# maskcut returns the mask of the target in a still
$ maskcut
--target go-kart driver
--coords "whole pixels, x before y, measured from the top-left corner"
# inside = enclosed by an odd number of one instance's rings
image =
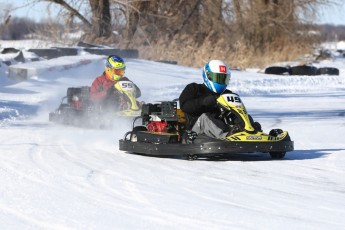
[[[101,106],[101,108],[106,109],[114,109],[115,107],[119,108],[122,106],[121,103],[128,103],[123,100],[121,93],[116,90],[114,86],[117,82],[122,81],[129,81],[131,82],[128,78],[124,76],[126,67],[124,60],[120,56],[114,55],[110,55],[106,60],[105,71],[93,81],[90,91],[90,100],[94,103]],[[141,96],[141,92],[139,88],[132,82],[136,89],[136,96],[137,98]]]
[[[204,134],[213,138],[226,139],[226,137],[242,130],[240,125],[235,123],[233,126],[226,125],[224,121],[219,118],[220,112],[217,106],[217,98],[224,93],[232,93],[230,90],[226,89],[231,77],[231,74],[228,66],[223,61],[217,60],[210,60],[204,67],[202,72],[203,80],[203,84],[191,83],[186,86],[179,97],[180,108],[185,114],[187,123],[185,128],[192,131],[194,137],[194,135]],[[262,129],[259,123],[255,122],[253,125],[256,130]]]

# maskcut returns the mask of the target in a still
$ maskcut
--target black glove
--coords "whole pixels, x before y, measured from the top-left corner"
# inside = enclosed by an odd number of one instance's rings
[[[208,95],[210,96],[205,96],[207,97],[203,98],[202,103],[203,106],[208,107],[215,107],[217,104],[217,100],[218,96],[216,95]]]

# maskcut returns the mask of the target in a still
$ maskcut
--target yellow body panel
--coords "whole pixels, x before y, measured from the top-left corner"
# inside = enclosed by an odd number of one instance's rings
[[[136,91],[134,83],[133,83],[129,81],[120,81],[116,83],[115,82],[114,86],[120,93],[124,93],[129,99],[131,104],[131,108],[130,109],[135,111],[140,110],[140,109],[137,104],[136,99]]]
[[[236,94],[222,94],[217,100],[218,103],[225,109],[231,111],[229,110],[233,110],[237,112],[241,117],[245,124],[244,129],[250,132],[256,130],[252,127],[248,114],[244,105],[241,101],[240,97]]]
[[[178,121],[180,123],[184,123],[182,124],[186,123],[185,114],[181,109],[177,109]]]
[[[283,132],[276,137],[274,137],[262,132],[258,132],[255,134],[250,134],[246,132],[239,132],[227,137],[226,140],[232,141],[234,142],[238,141],[243,142],[243,141],[248,142],[274,142],[279,141],[285,138],[288,134],[287,130]]]
[[[116,112],[116,115],[119,116],[134,117],[139,116],[141,115],[141,111],[140,110],[136,110],[126,109],[128,110],[124,110]]]

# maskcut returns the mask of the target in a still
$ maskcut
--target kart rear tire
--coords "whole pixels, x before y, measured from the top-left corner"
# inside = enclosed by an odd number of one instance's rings
[[[136,128],[135,126],[131,132],[130,137],[130,141],[133,142],[137,142],[137,133],[140,131],[147,131],[147,128],[144,126],[136,126]]]
[[[59,117],[54,113],[49,113],[49,120],[50,122],[54,122],[57,121],[57,117]]]
[[[191,154],[187,155],[187,160],[191,161],[199,159],[197,158],[199,157],[195,154]]]

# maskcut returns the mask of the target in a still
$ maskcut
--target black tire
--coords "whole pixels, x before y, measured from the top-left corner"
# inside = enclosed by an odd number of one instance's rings
[[[283,159],[285,156],[286,152],[271,152],[269,153],[272,159]]]
[[[317,71],[317,75],[339,75],[339,69],[330,67],[321,67],[323,68],[319,68]]]
[[[297,66],[291,67],[291,75],[303,75],[312,76],[317,74],[317,68],[313,66],[309,66],[303,65],[305,66]]]
[[[269,74],[282,75],[290,75],[290,67],[286,67],[274,66],[270,66],[272,67],[267,67],[265,70],[265,74]]]
[[[56,111],[49,113],[49,121],[54,122],[56,122],[63,123],[63,118],[65,115],[66,110],[70,109],[68,104],[60,104],[58,109],[56,109]]]
[[[281,159],[285,157],[286,152],[269,152],[270,155],[272,159]],[[279,129],[272,129],[269,133],[270,136],[276,137],[280,134],[283,133],[283,130]]]
[[[191,154],[187,155],[187,160],[192,161],[199,159],[198,158],[198,156],[194,154]]]
[[[272,129],[269,133],[270,136],[276,137],[280,134],[283,133],[283,130],[279,129]]]
[[[136,128],[135,126],[131,132],[130,137],[130,141],[133,142],[137,142],[137,133],[140,131],[147,131],[147,128],[144,126],[136,126]]]
[[[52,112],[53,113],[49,113],[49,120],[50,122],[54,122],[57,121],[57,117],[58,117],[56,113]]]

